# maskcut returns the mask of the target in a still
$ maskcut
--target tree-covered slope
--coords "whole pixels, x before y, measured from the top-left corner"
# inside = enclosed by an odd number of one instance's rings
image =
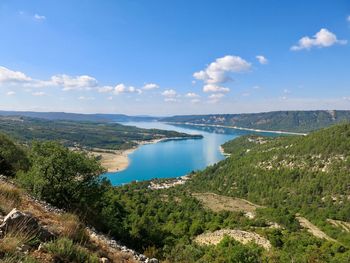
[[[82,121],[106,122],[119,122],[142,121],[154,121],[159,118],[148,116],[130,116],[122,114],[80,114],[76,113],[56,112],[44,112],[22,111],[0,111],[0,116],[18,116],[34,118],[38,118],[50,120],[59,120]]]
[[[329,126],[341,122],[350,120],[350,111],[342,111],[334,110],[332,111],[285,111],[269,112],[245,114],[225,114],[203,115],[190,115],[169,117],[161,119],[161,121],[170,122],[187,123],[216,125],[235,126],[245,128],[269,130],[276,130],[294,132],[308,132]]]
[[[0,131],[22,142],[29,142],[32,140],[57,140],[67,146],[74,146],[91,147],[109,149],[126,149],[134,146],[141,141],[149,141],[157,139],[176,137],[193,138],[201,138],[201,135],[190,135],[173,131],[169,131],[154,129],[144,129],[131,126],[127,126],[116,123],[81,121],[55,120],[50,120],[26,117],[10,116],[0,117]]]
[[[223,145],[226,152],[230,153],[230,157],[202,171],[192,173],[187,183],[164,189],[151,188],[153,184],[171,183],[171,179],[161,179],[150,182],[131,183],[120,187],[113,187],[104,180],[95,176],[99,167],[94,159],[77,153],[72,153],[56,143],[48,142],[32,144],[27,150],[30,166],[19,169],[15,178],[20,185],[36,196],[68,210],[72,209],[86,221],[100,230],[110,234],[116,239],[150,257],[156,257],[163,262],[189,263],[194,262],[253,262],[324,262],[345,263],[350,262],[350,174],[350,124],[342,124],[311,133],[306,136],[288,136],[273,138],[258,136],[244,136]],[[197,240],[204,236],[217,238],[218,233],[233,233],[243,233],[243,236],[226,236],[216,245],[204,245]],[[268,246],[261,246],[258,242],[244,243],[241,239],[247,235],[258,235]],[[7,162],[15,164],[11,159],[11,154]]]
[[[244,136],[222,145],[226,152],[232,154],[229,158],[201,172],[191,180],[187,187],[193,191],[209,191],[229,196],[235,196],[247,199],[261,205],[273,208],[286,208],[294,213],[302,213],[321,225],[325,223],[327,219],[335,219],[350,222],[350,124],[342,124],[314,132],[306,136],[280,137],[274,139],[255,136]]]

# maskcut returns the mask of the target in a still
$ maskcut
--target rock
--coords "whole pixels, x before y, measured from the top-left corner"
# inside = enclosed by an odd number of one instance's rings
[[[99,262],[104,263],[108,263],[111,261],[107,258],[103,257],[99,259]]]
[[[17,250],[20,252],[27,254],[32,248],[31,246],[24,244],[23,244],[19,247],[17,247]]]
[[[44,251],[44,247],[43,244],[40,244],[38,248],[37,247],[37,251],[41,252]]]
[[[36,236],[39,240],[44,241],[52,240],[55,236],[45,227],[41,226],[38,222],[38,220],[28,213],[24,213],[14,208],[4,219],[0,226],[0,231],[5,233],[11,231],[17,231],[24,232],[31,235]]]
[[[159,263],[158,259],[154,258],[151,258],[149,261],[149,263]]]
[[[139,256],[138,254],[138,259],[141,261],[145,261],[147,258],[145,255],[141,254]]]

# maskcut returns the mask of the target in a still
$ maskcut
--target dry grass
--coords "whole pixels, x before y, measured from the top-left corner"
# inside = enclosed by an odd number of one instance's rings
[[[56,234],[60,237],[67,238],[73,240],[76,244],[80,244],[93,253],[109,258],[113,262],[133,263],[138,261],[134,260],[132,255],[110,247],[106,241],[90,238],[84,226],[76,215],[69,213],[57,213],[48,211],[39,203],[38,203],[21,190],[6,181],[0,180],[0,213],[2,212],[6,214],[16,207],[23,212],[29,213],[39,221],[41,225],[45,225],[48,230]],[[21,235],[20,232],[13,231],[7,234],[1,241],[0,246],[0,254],[4,254],[1,251],[11,252],[18,247],[32,239],[34,233],[31,235]],[[40,262],[54,262],[53,256],[46,252],[40,251],[34,251],[29,254]],[[12,256],[8,255],[7,259],[11,262],[19,262],[17,256],[13,257],[14,260],[11,261]]]
[[[242,212],[249,215],[254,215],[257,208],[261,208],[262,206],[257,205],[243,199],[225,196],[220,195],[212,193],[193,193],[192,195],[200,201],[201,201],[204,206],[209,209],[215,212],[225,211]]]
[[[0,182],[0,211],[1,211],[6,214],[10,212],[14,207],[18,207],[20,205],[21,201],[21,191],[14,187],[1,181]]]
[[[93,236],[90,240],[90,242],[100,249],[100,253],[101,255],[110,259],[112,261],[110,262],[119,263],[136,263],[139,261],[136,261],[130,253],[126,253],[119,250],[111,247],[103,240],[102,240],[96,236]]]
[[[76,215],[69,213],[65,213],[58,216],[58,225],[57,223],[58,228],[57,231],[61,237],[65,237],[73,240],[77,242],[84,243],[88,241],[89,239],[88,234],[85,229],[85,226],[84,226]]]
[[[17,252],[17,248],[25,244],[32,244],[36,242],[37,230],[38,229],[29,229],[26,227],[27,223],[27,220],[22,220],[22,221],[17,223],[17,224],[12,226],[5,231],[4,237],[0,239],[0,253],[4,255],[12,255],[16,253]]]

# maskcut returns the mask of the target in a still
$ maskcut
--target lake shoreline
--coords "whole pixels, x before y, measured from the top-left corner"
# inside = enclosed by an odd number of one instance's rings
[[[172,124],[189,125],[207,127],[205,126],[210,127],[225,128],[241,130],[248,131],[260,132],[267,133],[283,134],[294,135],[305,136],[308,134],[306,133],[291,132],[285,131],[265,130],[259,129],[248,128],[233,126],[218,125],[212,124],[200,124],[187,122],[181,123],[183,122],[165,122],[163,123]]]
[[[195,137],[171,137],[169,138],[163,138],[155,139],[148,141],[141,141],[137,142],[137,145],[129,149],[123,150],[98,149],[93,149],[88,151],[91,155],[101,157],[101,165],[106,169],[108,173],[113,173],[120,172],[128,168],[130,164],[130,160],[129,155],[131,154],[140,147],[144,145],[151,144],[155,144],[160,142],[164,142],[174,140],[180,140],[199,139]]]

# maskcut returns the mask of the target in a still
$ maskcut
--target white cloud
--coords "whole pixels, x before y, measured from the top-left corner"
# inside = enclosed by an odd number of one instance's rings
[[[33,17],[35,17],[33,18],[39,21],[42,21],[46,19],[46,17],[42,15],[36,14],[35,13]]]
[[[8,96],[12,96],[16,94],[14,91],[9,91],[5,94]]]
[[[141,88],[144,90],[152,90],[160,88],[158,87],[160,86],[154,83],[147,83]]]
[[[248,92],[245,92],[241,94],[243,95],[242,96],[244,97],[248,97],[252,94]]]
[[[350,15],[347,16],[347,21],[350,22]]]
[[[111,96],[107,97],[107,100],[113,100],[113,98],[114,97]]]
[[[204,85],[203,90],[203,92],[207,92],[205,93],[211,92],[213,93],[218,92],[222,92],[226,93],[230,91],[230,89],[225,87],[220,86],[212,84],[206,84],[208,85]]]
[[[47,94],[44,92],[33,92],[32,95],[35,96],[44,96]]]
[[[260,64],[268,64],[268,59],[265,57],[261,55],[257,55],[256,58]]]
[[[88,90],[94,87],[97,87],[98,83],[96,79],[92,77],[87,75],[75,76],[71,76],[63,74],[61,75],[56,75],[51,77],[51,83],[55,85],[62,86],[64,91],[75,90],[81,90],[85,89]]]
[[[117,95],[125,93],[135,93],[140,94],[143,92],[139,89],[134,88],[136,87],[130,86],[126,86],[125,84],[121,83],[117,85],[116,85],[114,89],[113,93]]]
[[[56,75],[52,76],[49,80],[44,80],[34,79],[19,71],[14,71],[9,69],[5,67],[0,67],[0,85],[4,84],[8,84],[20,86],[27,88],[35,88],[58,87],[62,87],[63,91],[74,90],[89,90],[93,88],[97,87],[98,83],[96,79],[90,76],[85,75],[77,76],[71,76],[63,74],[61,75]]]
[[[162,93],[163,96],[169,98],[173,98],[179,95],[177,93],[176,91],[172,89],[167,89],[169,90],[166,90],[163,92]]]
[[[79,98],[78,96],[78,100],[90,101],[96,99],[93,97],[80,96]]]
[[[283,92],[285,94],[290,94],[292,92],[290,90],[286,89],[284,89]]]
[[[106,93],[111,92],[115,89],[111,86],[101,86],[103,87],[99,87],[98,90],[99,93]]]
[[[252,89],[257,90],[261,89],[261,87],[257,85],[255,87],[254,85]]]
[[[324,28],[323,28],[312,37],[305,36],[298,41],[298,45],[291,46],[291,50],[296,51],[305,49],[309,50],[313,47],[317,47],[321,48],[325,47],[329,47],[335,44],[345,45],[347,42],[347,40],[338,40],[336,35],[328,30]]]
[[[245,60],[238,56],[228,55],[217,59],[213,62],[209,64],[206,69],[196,72],[193,75],[194,79],[201,80],[205,83],[210,84],[215,84],[224,83],[228,81],[232,80],[228,73],[234,73],[247,71],[251,68],[251,64]]]
[[[193,76],[195,79],[200,80],[204,82],[203,91],[206,92],[211,92],[213,93],[217,92],[226,93],[230,91],[230,89],[226,87],[221,86],[222,84],[232,80],[230,74],[233,73],[245,72],[251,69],[251,63],[250,63],[238,56],[228,55],[217,59],[213,62],[208,65],[205,69],[194,73]]]
[[[186,94],[185,97],[190,98],[194,98],[199,97],[199,95],[195,93],[191,92],[190,92]]]
[[[0,84],[3,83],[9,84],[10,83],[23,83],[32,81],[32,79],[24,74],[24,73],[17,71],[13,71],[5,67],[0,66]]]

